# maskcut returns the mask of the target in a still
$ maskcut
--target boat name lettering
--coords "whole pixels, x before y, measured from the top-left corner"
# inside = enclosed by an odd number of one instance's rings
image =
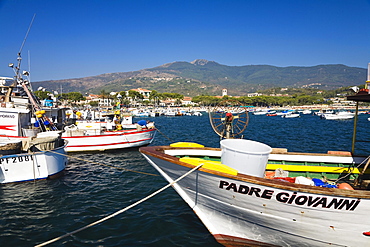
[[[15,118],[15,115],[4,114],[0,114],[0,117],[3,118]]]
[[[292,204],[302,206],[327,208],[331,208],[339,210],[345,210],[354,211],[360,203],[361,199],[330,198],[318,196],[313,196],[301,195],[296,192],[291,193],[285,192],[280,192],[278,193],[273,190],[267,189],[263,189],[256,187],[252,187],[244,185],[239,185],[235,183],[230,183],[226,181],[221,180],[219,184],[219,188],[232,191],[238,193],[262,198],[267,199],[273,199],[281,203]]]
[[[33,159],[32,155],[25,155],[23,156],[18,156],[12,157],[0,158],[0,165],[5,164],[15,163],[26,162],[33,160]]]

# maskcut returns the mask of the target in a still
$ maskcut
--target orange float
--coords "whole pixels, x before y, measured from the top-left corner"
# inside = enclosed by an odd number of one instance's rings
[[[353,190],[354,190],[352,186],[347,183],[342,183],[338,185],[338,189]]]

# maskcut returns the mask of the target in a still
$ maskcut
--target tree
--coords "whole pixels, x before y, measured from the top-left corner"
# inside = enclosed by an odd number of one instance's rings
[[[99,104],[99,102],[97,101],[91,101],[90,100],[89,105],[93,107],[97,107]]]
[[[196,103],[200,105],[208,106],[212,105],[214,106],[218,104],[222,99],[220,99],[214,96],[202,95],[201,96],[197,96],[193,97],[192,102]]]
[[[100,97],[103,99],[109,98],[109,93],[107,93],[104,89],[100,91]]]
[[[68,99],[74,102],[78,102],[85,99],[85,97],[79,92],[69,92],[71,93],[67,93],[68,97]]]
[[[157,105],[159,102],[159,94],[156,90],[152,90],[149,96],[149,100],[152,101],[154,101],[154,105]]]
[[[131,90],[130,89],[128,93],[128,97],[130,97],[135,103],[136,105],[136,102],[139,98],[139,100],[144,98],[144,96],[137,91]]]
[[[34,93],[36,97],[37,97],[42,100],[48,98],[49,94],[51,94],[51,92],[45,91],[35,91]]]
[[[175,105],[180,106],[182,103],[181,99],[177,98],[174,103]]]

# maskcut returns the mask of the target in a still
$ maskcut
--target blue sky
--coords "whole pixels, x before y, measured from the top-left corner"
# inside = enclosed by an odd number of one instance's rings
[[[46,0],[0,0],[0,28],[1,32],[0,51],[0,76],[13,76],[13,71],[6,66],[11,62],[15,63],[17,55],[34,14],[37,14],[22,52],[22,68],[28,70],[30,61],[31,81],[67,79],[98,75],[105,73],[135,71],[177,61],[185,61],[190,62],[196,59],[206,59],[230,66],[255,65],[264,64],[282,67],[291,66],[313,66],[323,64],[344,64],[349,66],[365,68],[370,61],[370,0],[194,0],[130,0]]]

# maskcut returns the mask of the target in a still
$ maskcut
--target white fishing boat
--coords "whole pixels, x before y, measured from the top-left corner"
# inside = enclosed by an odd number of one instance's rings
[[[0,184],[9,183],[20,182],[58,177],[63,174],[67,161],[65,154],[65,147],[67,142],[61,138],[61,133],[47,116],[51,111],[42,110],[35,97],[29,87],[30,83],[28,80],[24,79],[20,72],[21,62],[21,52],[18,52],[17,65],[9,64],[15,73],[15,78],[0,77]],[[23,75],[28,76],[29,73],[24,71]]]
[[[324,154],[292,153],[282,149],[273,149],[265,144],[250,140],[236,139],[242,133],[237,122],[245,122],[245,116],[239,114],[231,115],[224,111],[216,111],[219,116],[210,113],[211,124],[216,133],[225,139],[220,142],[221,148],[208,148],[196,143],[175,143],[168,146],[152,146],[140,148],[140,152],[157,171],[166,179],[183,199],[188,204],[219,243],[230,246],[370,246],[370,216],[368,212],[370,208],[369,171],[370,157],[355,157],[352,152],[333,151]],[[369,94],[366,101],[370,102]]]
[[[283,118],[296,118],[301,116],[299,115],[301,114],[297,113],[290,112],[288,113],[280,116]]]
[[[347,111],[341,111],[331,114],[323,114],[320,116],[324,119],[329,120],[342,120],[353,119],[355,117],[355,113]]]
[[[268,114],[268,110],[256,110],[258,111],[254,111],[253,114],[254,115],[264,115]]]
[[[202,113],[199,111],[194,111],[189,113],[191,113],[191,116],[202,116]]]
[[[150,144],[154,140],[156,129],[152,128],[141,127],[140,129],[124,130],[120,130],[110,131],[97,127],[95,130],[93,125],[89,125],[88,129],[84,129],[80,124],[79,126],[67,126],[65,129],[67,130],[63,133],[62,137],[68,141],[68,144],[66,148],[67,152],[95,151],[104,151],[109,150],[130,148],[144,146]]]
[[[169,110],[168,110],[164,112],[164,116],[176,116],[177,115],[175,111]]]
[[[96,151],[100,151],[138,147],[150,144],[154,140],[156,129],[153,122],[142,120],[137,123],[132,123],[132,116],[122,116],[122,122],[116,122],[115,118],[102,121],[77,120],[72,124],[65,126],[62,137],[69,142],[65,150],[69,152]]]
[[[294,113],[294,110],[282,110],[284,111],[280,111],[276,113],[278,117],[279,116],[283,116],[289,114]]]
[[[133,112],[132,110],[132,115],[136,117],[148,117],[150,116],[150,112],[141,110],[134,110]]]
[[[0,140],[0,184],[9,183],[31,181],[43,179],[56,178],[63,175],[67,161],[65,150],[66,142],[60,138],[60,135],[51,136],[23,137],[10,137],[5,135],[1,135]]]
[[[321,110],[317,112],[315,112],[315,115],[319,116],[320,117],[321,117],[325,114],[334,114],[334,110],[328,109],[325,109]]]
[[[302,111],[303,116],[304,115],[307,115],[312,114],[312,110],[306,109]]]

